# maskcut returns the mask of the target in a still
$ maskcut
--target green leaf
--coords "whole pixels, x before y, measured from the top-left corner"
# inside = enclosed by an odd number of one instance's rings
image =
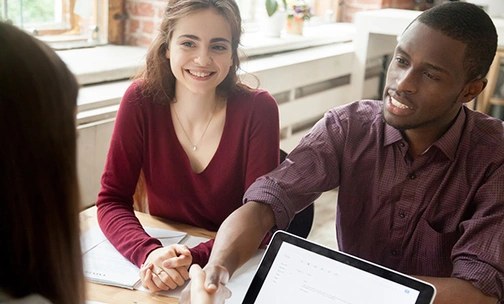
[[[275,0],[265,0],[265,4],[268,16],[270,16],[270,17],[276,12],[278,5],[277,1]]]

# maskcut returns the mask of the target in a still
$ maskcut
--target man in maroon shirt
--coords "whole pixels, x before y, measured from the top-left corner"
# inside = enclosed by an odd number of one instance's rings
[[[260,178],[249,188],[244,197],[245,204],[228,217],[219,230],[208,265],[204,269],[206,273],[206,289],[209,293],[218,292],[231,274],[252,255],[265,234],[272,228],[285,229],[295,214],[304,208],[324,191],[339,187],[338,208],[336,226],[339,246],[341,250],[432,283],[437,289],[436,303],[503,303],[504,295],[504,125],[501,121],[471,110],[464,105],[479,95],[486,85],[485,76],[496,52],[497,36],[493,22],[484,11],[469,3],[455,2],[438,6],[420,15],[401,35],[389,68],[382,101],[363,100],[330,110],[301,141],[284,162],[272,172]]]

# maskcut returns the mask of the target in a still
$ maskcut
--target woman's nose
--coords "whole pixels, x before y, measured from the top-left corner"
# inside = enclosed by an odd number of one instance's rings
[[[197,55],[194,60],[199,66],[209,66],[212,61],[212,59],[207,52],[203,52],[203,51],[198,54]]]

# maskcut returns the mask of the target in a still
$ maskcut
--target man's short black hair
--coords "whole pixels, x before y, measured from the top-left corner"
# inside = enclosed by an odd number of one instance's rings
[[[416,20],[436,30],[440,31],[445,35],[453,39],[463,42],[466,46],[464,65],[467,75],[466,80],[469,81],[485,77],[489,69],[495,55],[497,47],[497,35],[494,23],[486,12],[479,7],[473,4],[465,2],[449,2],[434,7],[424,12],[418,16]]]

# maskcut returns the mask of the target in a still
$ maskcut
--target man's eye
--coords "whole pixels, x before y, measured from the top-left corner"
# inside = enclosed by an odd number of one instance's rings
[[[396,61],[400,64],[406,64],[406,61],[403,59],[399,57],[395,59],[397,60]]]
[[[432,74],[428,72],[424,72],[424,75],[428,77],[430,79],[436,80],[438,78]]]

